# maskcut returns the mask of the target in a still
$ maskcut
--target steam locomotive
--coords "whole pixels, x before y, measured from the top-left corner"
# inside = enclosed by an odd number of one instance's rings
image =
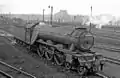
[[[102,55],[95,52],[92,52],[90,49],[93,47],[94,43],[94,37],[91,32],[88,31],[87,28],[83,28],[79,27],[73,28],[70,30],[68,30],[63,27],[59,27],[55,28],[56,27],[50,27],[50,26],[46,24],[42,24],[42,26],[38,21],[38,23],[26,25],[25,27],[16,27],[14,26],[7,31],[14,35],[14,40],[19,44],[27,46],[25,47],[35,52],[41,57],[43,57],[50,61],[51,61],[57,64],[57,65],[61,65],[65,67],[65,68],[69,70],[73,69],[78,71],[79,75],[84,75],[89,72],[93,72],[95,73],[101,70],[101,64],[105,63],[104,62],[103,57]]]

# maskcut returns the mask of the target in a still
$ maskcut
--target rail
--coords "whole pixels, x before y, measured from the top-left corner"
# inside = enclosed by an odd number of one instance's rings
[[[104,57],[107,63],[108,62],[115,64],[120,65],[120,60],[114,58],[108,57]]]
[[[9,74],[1,70],[0,69],[0,74],[1,74],[7,77],[8,78],[12,78],[14,77]]]
[[[112,48],[104,47],[94,46],[94,48],[103,49],[109,51],[120,52],[120,49],[116,48]]]
[[[109,76],[102,72],[98,72],[95,74],[103,78],[112,78],[112,76]]]
[[[13,69],[22,73],[25,75],[26,75],[32,78],[36,78],[36,77],[26,72],[16,68],[0,60],[0,64],[4,64],[3,65]]]

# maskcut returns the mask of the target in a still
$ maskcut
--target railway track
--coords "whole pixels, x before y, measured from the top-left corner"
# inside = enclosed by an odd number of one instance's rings
[[[120,49],[116,48],[112,48],[111,46],[111,48],[107,47],[102,46],[104,47],[98,46],[94,46],[94,48],[103,49],[109,51],[116,52],[120,52]]]
[[[14,77],[9,74],[1,70],[0,71],[0,78],[12,78]]]
[[[120,60],[114,58],[106,57],[104,56],[106,62],[112,63],[115,64],[120,65]]]
[[[36,78],[36,77],[30,74],[19,69],[8,64],[0,60],[0,74],[3,76],[5,76],[5,78],[21,78],[19,77],[24,78]],[[2,78],[1,76],[0,78]]]
[[[93,33],[94,36],[103,37],[116,40],[120,40],[120,37],[119,36],[111,35],[107,35],[103,33]]]
[[[115,64],[120,65],[120,59],[108,57],[106,56],[104,56],[106,62],[109,62]],[[120,49],[113,48],[101,47],[96,47],[94,48],[103,49],[107,51],[118,52],[120,52]]]

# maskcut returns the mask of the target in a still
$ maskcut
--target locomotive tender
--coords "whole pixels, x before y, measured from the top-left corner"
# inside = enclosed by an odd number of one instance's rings
[[[93,52],[90,50],[94,44],[94,38],[92,34],[85,28],[73,28],[72,31],[69,31],[63,27],[64,28],[60,27],[54,28],[56,27],[51,27],[48,25],[47,24],[41,25],[38,23],[34,24],[31,24],[24,27],[15,27],[15,25],[12,29],[8,30],[8,31],[14,35],[14,38],[16,42],[23,45],[27,45],[27,48],[28,46],[30,50],[35,50],[40,57],[45,57],[46,59],[56,63],[57,65],[61,65],[65,66],[65,68],[69,70],[72,69],[76,69],[79,74],[80,75],[84,75],[88,72],[92,72],[96,73],[96,72],[100,71],[101,65],[104,62],[103,59],[102,55],[95,52]]]

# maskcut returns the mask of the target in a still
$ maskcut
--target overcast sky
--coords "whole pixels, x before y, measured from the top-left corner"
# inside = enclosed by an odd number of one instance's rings
[[[5,12],[10,13],[8,12],[15,13],[37,13],[42,14],[42,9],[45,9],[45,14],[49,14],[50,12],[50,8],[49,10],[48,6],[51,5],[54,7],[54,13],[58,12],[60,9],[67,10],[69,14],[82,14],[87,15],[89,14],[90,16],[90,7],[92,4],[93,8],[93,15],[102,14],[110,14],[118,16],[120,16],[120,1],[118,0],[0,0],[0,12],[3,12],[1,13]]]

